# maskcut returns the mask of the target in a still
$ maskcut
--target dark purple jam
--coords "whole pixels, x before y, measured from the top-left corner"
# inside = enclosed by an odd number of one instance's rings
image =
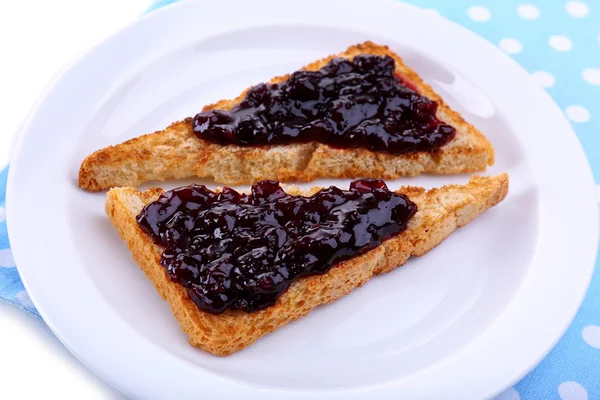
[[[279,296],[299,277],[325,273],[336,263],[351,258],[377,246],[387,239],[405,230],[408,222],[417,210],[417,206],[404,195],[390,191],[383,181],[371,179],[355,180],[347,191],[332,186],[309,197],[287,195],[277,181],[264,181],[254,184],[249,196],[226,187],[218,194],[201,185],[184,186],[164,193],[155,201],[146,205],[137,218],[138,225],[159,245],[164,247],[161,262],[171,280],[185,286],[190,297],[200,309],[217,314],[229,309],[239,309],[250,312],[262,309],[274,304]]]
[[[286,82],[278,84],[260,84],[250,89],[243,100],[230,111],[215,110],[198,113],[193,120],[193,129],[198,138],[224,145],[233,144],[243,146],[300,143],[316,141],[339,148],[360,148],[397,154],[415,151],[431,151],[444,145],[455,137],[455,129],[436,118],[437,103],[421,95],[395,75],[395,60],[388,56],[359,55],[351,61],[341,58],[334,59],[319,71],[295,71]]]

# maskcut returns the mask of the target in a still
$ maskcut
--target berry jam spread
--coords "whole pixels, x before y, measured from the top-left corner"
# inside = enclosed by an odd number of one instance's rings
[[[339,148],[365,148],[370,150],[399,154],[414,151],[429,151],[440,147],[454,138],[456,129],[436,119],[437,103],[421,95],[395,75],[395,60],[388,56],[358,55],[352,61],[342,58],[334,59],[318,71],[295,71],[287,81],[277,84],[260,84],[250,89],[243,100],[230,111],[214,110],[198,113],[193,120],[193,129],[198,138],[223,145],[233,144],[243,146],[298,143],[316,141]]]
[[[310,197],[294,196],[285,193],[277,181],[264,181],[254,184],[249,196],[226,187],[218,194],[201,185],[184,186],[164,193],[155,201],[146,205],[137,217],[138,225],[159,245],[164,247],[161,262],[171,280],[186,287],[189,296],[200,309],[217,315],[229,308],[252,312],[273,305],[281,294],[285,292],[293,281],[302,276],[326,273],[336,263],[351,258],[377,246],[387,239],[405,230],[408,222],[417,210],[417,206],[404,195],[390,191],[383,181],[371,179],[355,180],[348,191],[333,187],[319,191]]]

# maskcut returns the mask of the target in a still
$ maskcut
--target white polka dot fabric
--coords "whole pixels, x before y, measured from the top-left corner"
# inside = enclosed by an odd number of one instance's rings
[[[589,12],[589,7],[586,2],[582,1],[570,1],[566,3],[565,10],[572,16],[578,18],[582,18],[588,16]]]
[[[39,317],[39,315],[26,292],[20,279],[9,244],[6,226],[6,217],[5,200],[6,182],[8,171],[8,167],[0,171],[0,298],[24,309]]]
[[[520,53],[523,49],[523,47],[521,43],[518,39],[512,38],[504,38],[500,40],[498,44],[501,49],[510,54],[515,54]]]
[[[522,4],[517,7],[517,12],[518,14],[521,18],[530,20],[539,18],[540,16],[540,10],[535,5],[527,4]]]
[[[588,400],[588,394],[586,389],[580,384],[576,382],[572,381],[568,381],[560,384],[558,388],[558,394],[562,400]]]
[[[565,52],[571,50],[573,45],[571,39],[564,35],[553,35],[549,37],[548,43],[555,51]]]
[[[484,22],[488,21],[491,17],[491,13],[487,7],[476,5],[471,7],[466,11],[469,16],[473,21]]]
[[[587,68],[583,70],[582,75],[583,79],[588,83],[594,85],[600,85],[600,68]]]
[[[600,349],[600,326],[590,325],[585,327],[582,332],[582,336],[585,342],[590,346],[597,349]]]

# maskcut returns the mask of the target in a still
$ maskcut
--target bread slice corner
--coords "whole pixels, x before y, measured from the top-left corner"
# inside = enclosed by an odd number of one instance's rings
[[[151,238],[138,227],[136,217],[146,204],[157,199],[163,191],[159,189],[152,189],[142,192],[130,187],[112,189],[107,193],[106,213],[131,251],[133,258],[151,281],[159,293],[169,304],[183,331],[187,334],[192,345],[219,356],[229,355],[246,347],[264,335],[309,313],[313,308],[340,298],[367,282],[375,275],[386,273],[405,263],[409,257],[422,255],[438,245],[457,228],[466,225],[475,218],[504,199],[508,192],[509,175],[504,174],[493,177],[473,177],[466,185],[451,185],[429,190],[416,187],[405,187],[399,190],[418,205],[418,211],[412,218],[406,231],[385,241],[379,246],[361,255],[335,265],[328,273],[301,278],[294,282],[272,307],[249,313],[228,310],[222,314],[216,315],[200,310],[189,298],[185,290],[181,285],[171,282],[160,262],[162,248],[154,244]],[[286,191],[291,194],[310,195],[320,188],[302,192],[296,186],[288,186]]]

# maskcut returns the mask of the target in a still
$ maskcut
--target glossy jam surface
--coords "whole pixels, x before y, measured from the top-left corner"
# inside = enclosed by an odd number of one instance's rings
[[[409,220],[417,210],[417,206],[405,196],[388,190],[384,182],[372,179],[354,181],[348,190],[331,187],[320,191],[310,197],[294,196],[285,193],[277,181],[264,181],[254,184],[249,195],[239,193],[229,187],[218,193],[199,185],[186,186],[165,192],[155,201],[146,205],[137,218],[140,228],[152,237],[155,243],[164,247],[161,262],[171,280],[186,287],[190,297],[200,309],[217,314],[229,309],[239,309],[250,312],[266,308],[274,303],[293,281],[302,276],[325,273],[336,263],[351,258],[377,246],[383,241],[405,230]]]
[[[340,148],[365,148],[370,150],[399,154],[414,151],[429,151],[440,147],[454,138],[455,130],[452,126],[442,123],[436,117],[437,103],[419,94],[412,88],[403,83],[394,73],[395,60],[388,56],[360,55],[351,61],[342,58],[334,59],[319,71],[295,71],[288,80],[279,84],[260,84],[250,89],[244,99],[230,111],[213,110],[197,114],[193,120],[193,128],[197,137],[223,145],[232,144],[243,146],[298,143],[316,141]]]

